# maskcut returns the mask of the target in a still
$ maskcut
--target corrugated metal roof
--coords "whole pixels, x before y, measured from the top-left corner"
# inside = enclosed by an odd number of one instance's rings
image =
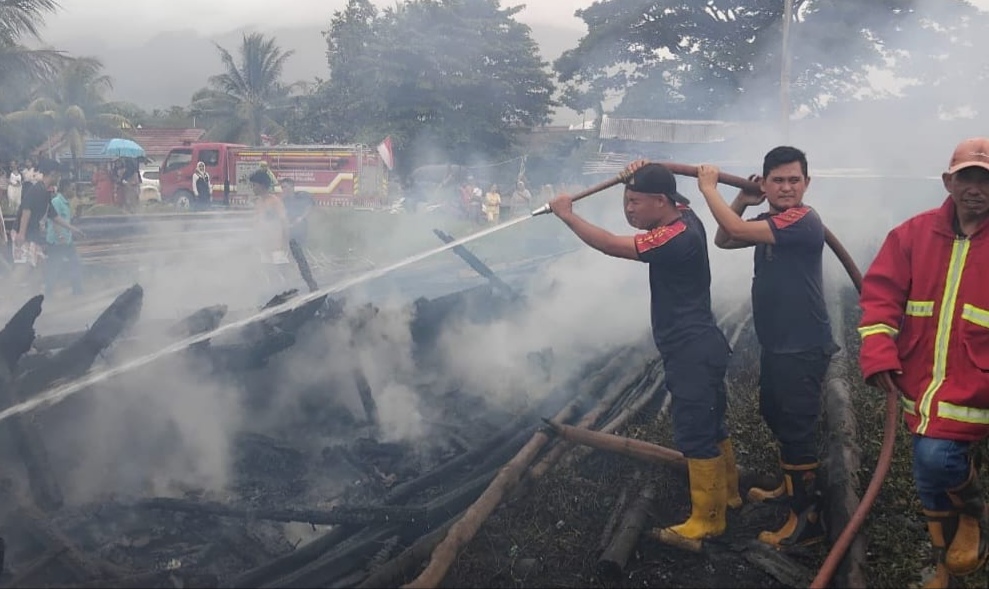
[[[723,142],[740,132],[740,125],[721,121],[699,120],[668,120],[615,118],[604,116],[602,120],[599,138],[655,143],[694,144]]]
[[[96,160],[107,159],[104,152],[109,139],[90,139],[85,141],[83,151],[79,156],[80,160]],[[67,147],[63,145],[60,152],[56,156],[59,161],[71,161],[71,153]]]

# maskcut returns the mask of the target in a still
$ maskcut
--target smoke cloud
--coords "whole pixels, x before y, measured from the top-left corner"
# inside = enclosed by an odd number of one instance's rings
[[[554,218],[539,217],[472,243],[469,247],[527,299],[511,313],[475,306],[443,330],[428,363],[415,356],[413,301],[419,297],[433,298],[485,283],[451,253],[442,253],[414,266],[348,290],[343,320],[303,332],[293,347],[271,358],[266,367],[241,375],[215,375],[194,350],[72,398],[44,412],[53,457],[66,468],[63,481],[73,502],[83,502],[111,494],[181,494],[193,488],[223,495],[234,489],[238,440],[245,434],[268,435],[314,454],[367,433],[354,375],[355,368],[364,374],[377,402],[381,425],[379,441],[426,445],[445,418],[442,394],[455,390],[465,392],[492,421],[520,413],[566,382],[593,357],[630,342],[650,346],[648,274],[644,264],[612,259],[586,248]],[[887,230],[917,212],[938,206],[944,195],[938,179],[953,148],[983,117],[946,121],[941,106],[960,95],[979,95],[959,77],[944,87],[910,95],[909,112],[930,114],[904,120],[905,102],[862,100],[816,118],[794,119],[787,142],[808,152],[812,182],[807,198],[865,269]],[[118,289],[136,280],[145,288],[144,316],[130,335],[149,342],[145,347],[120,343],[95,368],[150,350],[163,341],[160,328],[206,305],[227,304],[232,317],[246,314],[286,287],[305,288],[293,267],[286,272],[286,283],[259,265],[249,222],[240,230],[209,238],[197,233],[150,236],[168,242],[175,252],[146,255],[137,270],[117,271],[89,290]],[[349,239],[353,268],[375,268],[439,245],[431,230],[438,227],[460,238],[472,228],[443,214],[443,210],[417,213],[358,213],[376,219],[362,235],[341,224],[325,239]],[[748,302],[752,252],[723,251],[713,247],[715,225],[691,179],[680,178],[680,191],[691,198],[708,231],[713,278],[712,297],[718,315]],[[783,140],[774,122],[744,123],[737,140],[675,152],[692,164],[709,161],[741,176],[760,172],[762,155]],[[48,301],[38,329],[45,334],[84,328],[108,299],[71,307]],[[631,234],[622,213],[620,190],[613,189],[578,204],[578,213],[617,234]],[[724,116],[778,103],[777,85],[755,81],[742,104],[727,105]],[[345,277],[341,268],[323,261],[316,266],[322,286]],[[920,34],[910,53],[925,56],[945,49]],[[982,66],[974,49],[951,65],[960,72]],[[848,283],[828,252],[828,282]],[[815,40],[798,37],[805,59],[812,59]],[[588,184],[590,177],[560,177],[557,185]],[[430,201],[439,202],[438,190],[434,182],[421,185]],[[469,160],[473,170],[498,169],[495,162]],[[519,172],[515,163],[502,172],[511,179]],[[451,161],[450,154],[435,153],[429,159]],[[661,103],[650,116],[664,119]],[[333,480],[334,470],[317,475]]]

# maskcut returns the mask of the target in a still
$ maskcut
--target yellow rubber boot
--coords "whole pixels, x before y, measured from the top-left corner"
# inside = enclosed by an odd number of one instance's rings
[[[725,460],[727,508],[736,509],[742,506],[743,502],[739,492],[739,476],[731,439],[727,438],[718,444],[718,446]]]
[[[654,528],[650,534],[660,542],[695,552],[701,551],[703,539],[723,534],[726,527],[725,517],[727,498],[725,479],[725,459],[723,455],[710,459],[688,459],[689,480],[691,501],[691,514],[687,521],[681,524],[662,529]]]
[[[816,483],[818,463],[804,465],[783,465],[784,483],[790,504],[790,508],[786,522],[778,531],[762,531],[758,537],[760,541],[778,548],[794,546],[806,546],[822,541],[825,535],[820,512],[820,501]]]
[[[945,563],[947,547],[953,538],[958,519],[957,513],[951,512],[943,512],[924,510],[932,546],[932,557],[935,568],[934,575],[923,584],[923,589],[947,589],[957,586],[957,582],[949,572]]]
[[[949,545],[946,555],[945,563],[949,572],[957,576],[969,575],[979,570],[985,563],[989,554],[989,519],[987,519],[986,505],[975,467],[970,469],[967,481],[957,488],[950,490],[947,494],[959,514],[957,529]]]

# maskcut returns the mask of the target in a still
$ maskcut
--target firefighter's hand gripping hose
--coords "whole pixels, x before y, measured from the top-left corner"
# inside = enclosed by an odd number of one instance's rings
[[[854,513],[830,551],[825,561],[811,585],[811,589],[822,589],[828,585],[869,512],[890,469],[894,447],[896,430],[899,418],[899,394],[894,391],[887,394],[886,411],[883,440],[877,465],[867,489]],[[853,259],[837,238],[825,227],[825,238],[828,245],[843,266],[857,291],[861,292],[862,276]],[[629,175],[624,171],[615,177],[572,196],[574,201],[584,198],[626,181]],[[728,174],[719,173],[719,182],[739,189],[756,192],[760,190],[757,184],[749,180]],[[697,166],[668,162],[660,162],[675,174],[697,178]],[[551,210],[547,204],[532,213],[533,216],[549,213]]]

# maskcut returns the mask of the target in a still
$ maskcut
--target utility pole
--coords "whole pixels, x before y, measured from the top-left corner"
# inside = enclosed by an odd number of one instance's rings
[[[791,24],[793,20],[793,0],[784,0],[784,10],[782,32],[781,67],[781,86],[780,90],[781,112],[781,126],[783,143],[787,143],[789,139],[789,129],[791,109],[790,92],[790,45],[789,40]]]

